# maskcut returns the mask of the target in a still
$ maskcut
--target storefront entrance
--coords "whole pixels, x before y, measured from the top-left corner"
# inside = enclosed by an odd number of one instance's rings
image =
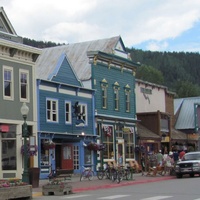
[[[116,160],[118,164],[122,165],[126,164],[124,163],[125,159],[124,146],[124,140],[123,139],[119,139],[117,140],[116,149]]]

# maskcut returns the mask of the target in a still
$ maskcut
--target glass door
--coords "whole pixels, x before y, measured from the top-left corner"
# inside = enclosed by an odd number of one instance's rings
[[[117,141],[116,148],[116,153],[117,159],[116,157],[117,163],[117,164],[122,165],[124,165],[125,158],[124,149],[124,140],[121,139]]]

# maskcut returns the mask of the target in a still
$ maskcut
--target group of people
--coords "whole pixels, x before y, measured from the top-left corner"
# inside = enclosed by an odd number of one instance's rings
[[[146,158],[144,152],[141,157],[141,160],[142,174],[145,174],[142,172],[147,171],[148,171],[154,168],[154,170],[157,166],[157,168],[162,167],[166,174],[167,171],[171,172],[170,171],[173,167],[175,163],[182,159],[185,154],[185,152],[186,151],[182,150],[179,152],[176,150],[168,152],[164,152],[164,155],[160,149],[157,153],[155,152],[151,153],[153,154],[148,154]]]

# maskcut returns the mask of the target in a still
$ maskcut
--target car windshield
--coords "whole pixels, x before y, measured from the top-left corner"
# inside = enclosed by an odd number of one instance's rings
[[[185,154],[183,160],[200,160],[200,154]]]

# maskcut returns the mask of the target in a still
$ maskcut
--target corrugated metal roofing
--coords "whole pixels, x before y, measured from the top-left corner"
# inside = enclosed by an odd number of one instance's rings
[[[89,51],[101,51],[109,54],[113,54],[113,51],[116,47],[121,38],[122,37],[118,36],[115,37],[91,41],[79,43],[70,44],[66,45],[53,47],[44,49],[41,55],[38,59],[36,65],[36,74],[37,78],[47,80],[50,74],[52,74],[59,60],[60,56],[64,54],[67,58],[74,69],[80,81],[81,80],[87,80],[91,78],[91,69],[87,55],[88,50]]]
[[[183,129],[194,129],[195,127],[194,109],[194,105],[195,103],[199,103],[200,105],[200,97],[190,97],[192,98],[188,98],[176,99],[174,101],[174,106],[175,104],[178,108],[178,104],[180,109],[180,110],[175,127],[175,128],[180,130]],[[180,105],[181,103],[181,107]]]

